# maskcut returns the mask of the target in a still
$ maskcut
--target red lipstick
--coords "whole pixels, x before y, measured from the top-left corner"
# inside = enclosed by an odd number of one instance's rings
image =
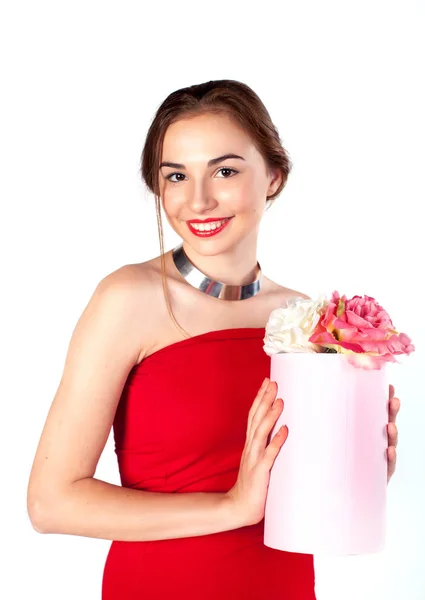
[[[223,217],[221,218],[210,218],[203,220],[197,219],[193,219],[186,221],[189,223],[204,223],[213,222],[224,221],[222,220],[233,218],[231,217]]]
[[[196,219],[187,221],[188,226],[191,232],[195,235],[199,237],[210,237],[216,235],[224,229],[228,225],[230,221],[233,217],[228,217],[230,218],[226,218],[225,222],[219,227],[213,230],[207,231],[200,231],[192,227],[190,223],[200,223],[217,222],[223,219],[211,218],[204,220],[200,220]]]

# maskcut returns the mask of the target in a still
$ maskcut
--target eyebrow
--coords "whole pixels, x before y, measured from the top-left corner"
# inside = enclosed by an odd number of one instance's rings
[[[227,159],[238,159],[245,160],[243,157],[232,153],[229,153],[222,156],[209,160],[207,164],[208,167],[214,166],[214,165]],[[185,165],[179,163],[165,162],[161,162],[158,168],[164,167],[168,167],[182,169],[186,169]]]

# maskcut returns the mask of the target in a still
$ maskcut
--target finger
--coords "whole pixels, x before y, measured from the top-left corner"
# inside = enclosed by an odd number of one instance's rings
[[[400,409],[400,403],[401,405],[399,398],[394,397],[390,400],[389,407],[389,422],[395,422],[396,420],[397,415]]]
[[[253,403],[252,404],[248,414],[247,431],[247,437],[251,428],[252,421],[257,409],[263,398],[268,386],[270,382],[270,378],[266,377],[258,391]]]
[[[282,398],[276,398],[276,400],[262,420],[253,432],[251,443],[251,451],[255,461],[261,454],[267,445],[269,436],[271,431],[275,425],[283,410],[284,402]]]
[[[387,471],[387,483],[394,473],[396,468],[397,457],[397,453],[395,448],[391,445],[387,450],[387,462],[388,466]]]
[[[252,417],[250,426],[247,435],[248,440],[252,442],[253,435],[259,424],[267,413],[276,397],[277,391],[277,384],[273,381],[269,381],[269,384],[266,388],[257,404],[256,410]]]
[[[397,447],[398,441],[398,430],[396,425],[394,422],[390,422],[387,427],[388,435],[388,446],[391,447],[389,446]]]
[[[288,436],[289,432],[287,425],[283,425],[278,431],[273,438],[270,443],[265,450],[264,455],[264,462],[266,469],[270,470],[278,454],[280,449],[285,442]]]
[[[389,384],[389,400],[390,400],[394,397],[395,389],[393,385],[391,384]]]

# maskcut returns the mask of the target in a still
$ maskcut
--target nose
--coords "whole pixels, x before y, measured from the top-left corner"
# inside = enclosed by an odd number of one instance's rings
[[[213,210],[218,204],[207,185],[206,185],[202,181],[198,182],[194,182],[192,189],[188,193],[188,205],[190,210],[195,214],[201,214]]]

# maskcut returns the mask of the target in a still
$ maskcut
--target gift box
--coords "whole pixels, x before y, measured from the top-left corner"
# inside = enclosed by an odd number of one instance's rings
[[[284,408],[271,433],[271,438],[283,424],[288,426],[288,437],[279,452],[271,469],[265,509],[264,544],[278,550],[311,554],[362,554],[379,552],[384,548],[386,530],[388,381],[386,365],[370,370],[356,367],[348,361],[347,354],[303,352],[285,352],[272,355],[270,379],[278,385],[277,397],[284,398]]]

